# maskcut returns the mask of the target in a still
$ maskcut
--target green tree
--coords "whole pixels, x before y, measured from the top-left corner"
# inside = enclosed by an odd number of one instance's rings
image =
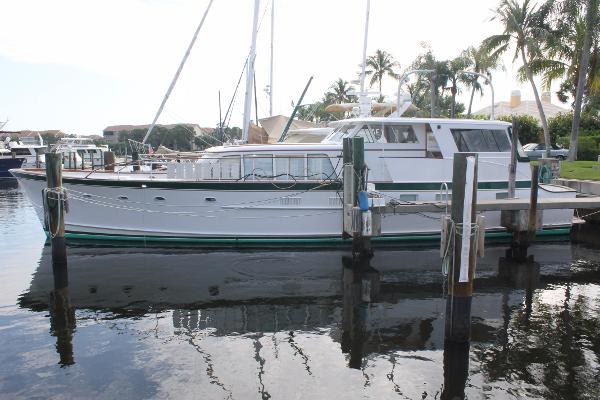
[[[490,76],[492,70],[503,68],[502,63],[498,54],[491,54],[485,46],[481,45],[478,47],[470,47],[465,50],[464,56],[470,59],[471,66],[470,70],[477,73]],[[479,82],[480,76],[472,76],[466,79],[467,86],[471,88],[471,93],[467,113],[467,117],[471,117],[473,100],[476,92],[478,92],[483,96],[483,87]]]
[[[572,161],[577,160],[577,153],[579,129],[579,123],[581,115],[581,110],[583,95],[585,88],[585,83],[590,57],[592,41],[593,29],[597,20],[598,8],[598,0],[588,0],[585,23],[586,26],[584,39],[581,52],[581,56],[579,64],[579,71],[575,98],[574,111],[570,144],[570,149],[568,159]]]
[[[456,95],[460,92],[459,87],[459,83],[467,83],[470,77],[460,72],[465,70],[471,66],[471,61],[463,51],[459,56],[447,62],[447,77],[448,81],[451,85],[449,88],[451,93],[451,97],[450,118],[456,118]]]
[[[439,60],[435,57],[430,48],[427,44],[423,44],[424,52],[418,55],[408,68],[410,70],[431,70],[435,72],[426,75],[418,74],[415,81],[405,85],[414,105],[422,110],[418,115],[425,115],[425,110],[431,110],[429,114],[435,117],[440,116],[449,117],[452,113],[452,96],[447,93],[449,78],[451,74],[448,61]],[[464,111],[464,105],[454,101],[455,115]]]
[[[324,103],[332,104],[337,103],[350,103],[356,101],[356,96],[351,94],[354,88],[349,82],[342,79],[343,78],[339,78],[329,87],[329,91],[325,93],[324,99]]]
[[[518,130],[519,141],[523,144],[532,143],[538,142],[541,135],[542,135],[543,131],[537,119],[529,115],[514,115],[515,119],[518,124],[519,129]],[[502,121],[508,122],[512,122],[513,115],[505,115],[497,118]]]
[[[365,75],[371,77],[370,82],[371,87],[378,82],[380,97],[382,96],[382,80],[386,75],[394,79],[398,79],[399,75],[393,69],[400,66],[397,62],[394,61],[392,55],[384,50],[378,49],[375,54],[367,58],[366,63]]]
[[[546,118],[540,97],[533,78],[533,73],[530,67],[530,60],[534,60],[542,56],[542,51],[540,44],[549,35],[549,28],[547,24],[547,19],[550,12],[548,7],[538,7],[529,0],[523,0],[521,4],[515,0],[502,0],[500,4],[496,9],[492,20],[498,20],[503,24],[504,30],[502,34],[490,36],[483,42],[486,49],[490,50],[492,55],[497,56],[507,51],[513,45],[515,49],[513,62],[520,56],[523,66],[524,74],[532,86],[544,134],[544,139],[546,146],[546,157],[550,156],[551,141]]]

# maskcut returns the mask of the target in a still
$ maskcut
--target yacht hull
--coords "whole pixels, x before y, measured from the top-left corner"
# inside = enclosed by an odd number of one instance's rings
[[[4,158],[0,160],[0,178],[11,178],[13,177],[9,171],[11,169],[21,168],[24,160],[23,158]]]
[[[67,238],[71,240],[82,240],[131,242],[211,245],[218,246],[288,246],[293,245],[326,246],[350,243],[341,238],[342,223],[341,188],[338,183],[307,182],[297,183],[267,182],[203,182],[154,179],[136,180],[130,174],[122,180],[106,179],[86,179],[82,174],[65,172],[63,182],[69,198],[69,212],[65,218]],[[375,241],[421,241],[438,239],[440,232],[440,213],[386,215],[382,216],[382,236]],[[42,190],[46,186],[45,177],[40,170],[18,170],[12,172],[20,182],[43,224]],[[396,184],[382,183],[377,189],[390,198],[400,198],[400,194],[418,192],[421,200],[434,200],[439,194],[439,182],[410,182]],[[571,225],[572,210],[553,210],[544,212],[544,234],[568,233]],[[493,199],[506,182],[479,182],[479,199]],[[500,224],[500,212],[487,212],[486,217],[490,236],[508,236]],[[566,191],[548,194],[540,189],[540,197],[573,197],[575,193]],[[521,198],[529,195],[529,182],[521,181],[517,193]]]

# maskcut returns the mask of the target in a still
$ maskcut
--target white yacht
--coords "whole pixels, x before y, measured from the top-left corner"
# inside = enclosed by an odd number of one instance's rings
[[[225,245],[270,245],[300,243],[321,245],[342,243],[342,187],[341,182],[343,138],[359,136],[365,139],[365,162],[368,168],[368,179],[378,193],[390,201],[442,201],[446,195],[443,186],[451,185],[453,155],[457,152],[477,152],[479,156],[478,179],[478,199],[506,198],[510,145],[510,124],[500,121],[390,117],[386,118],[364,117],[344,120],[321,144],[278,144],[221,146],[208,149],[201,158],[193,162],[169,163],[166,171],[132,172],[83,171],[67,170],[63,171],[63,184],[69,197],[69,212],[65,217],[67,237],[80,239],[173,242]],[[439,214],[386,214],[382,219],[382,237],[375,240],[409,240],[438,238],[440,231]],[[20,169],[11,171],[18,179],[43,222],[41,190],[45,187],[45,172],[40,169]],[[542,234],[568,233],[572,221],[572,210],[544,211]],[[516,197],[528,197],[531,183],[530,164],[522,153],[517,168]],[[541,185],[539,197],[574,197],[576,192],[551,185]],[[505,229],[500,226],[500,212],[486,212],[488,231],[505,236]]]
[[[19,167],[36,167],[36,162],[43,163],[44,159],[43,154],[46,149],[42,138],[39,134],[31,137],[23,137],[18,140],[10,140],[10,138],[6,138],[4,142],[0,144],[0,157],[3,161],[0,164],[0,176],[11,176],[8,172],[9,168],[14,168],[18,164]],[[12,162],[8,159],[13,159],[18,160]]]
[[[81,168],[82,163],[87,166],[99,166],[103,165],[103,153],[109,150],[107,145],[96,145],[91,138],[76,137],[74,138],[63,138],[52,147],[51,151],[62,153],[65,155],[64,167],[69,168]]]

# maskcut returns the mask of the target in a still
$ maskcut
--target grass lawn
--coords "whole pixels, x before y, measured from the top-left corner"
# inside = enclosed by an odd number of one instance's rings
[[[596,180],[600,180],[600,163],[593,161],[561,161],[560,176],[559,177],[569,179]],[[598,168],[591,168],[595,166]]]

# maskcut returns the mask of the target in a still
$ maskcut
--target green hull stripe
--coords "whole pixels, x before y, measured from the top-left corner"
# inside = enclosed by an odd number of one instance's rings
[[[339,237],[284,238],[209,238],[187,237],[168,237],[93,234],[71,232],[67,232],[65,236],[69,242],[90,241],[101,243],[111,242],[116,243],[135,243],[196,245],[230,247],[280,247],[293,245],[302,246],[313,246],[322,247],[350,245],[352,240]],[[440,240],[440,234],[407,234],[395,236],[376,237],[371,240],[377,243],[427,242]],[[551,228],[537,232],[537,237],[554,236],[570,235],[571,228]],[[486,239],[507,239],[513,235],[505,231],[486,232]]]
[[[164,189],[199,190],[230,190],[249,191],[282,190],[304,191],[309,190],[323,190],[336,191],[344,189],[339,182],[326,183],[318,182],[298,182],[294,183],[277,181],[273,182],[237,182],[233,181],[225,182],[170,181],[153,181],[145,180],[133,181],[129,180],[125,181],[105,180],[99,179],[63,178],[64,183],[96,186],[141,188],[143,184],[148,188]],[[439,191],[443,182],[404,182],[400,183],[386,182],[375,183],[376,190],[397,191]],[[505,180],[495,182],[478,182],[478,189],[507,189],[508,184]],[[45,176],[17,172],[13,172],[14,176],[21,179],[45,181]],[[516,188],[530,188],[531,181],[516,181]],[[450,191],[453,184],[447,183]]]

